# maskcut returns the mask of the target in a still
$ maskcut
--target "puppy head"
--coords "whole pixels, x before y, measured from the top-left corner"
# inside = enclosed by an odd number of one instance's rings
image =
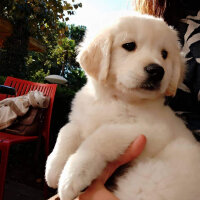
[[[183,77],[184,71],[184,62],[180,53],[180,49],[176,32],[166,24],[163,20],[145,15],[129,16],[121,17],[118,21],[95,37],[89,44],[83,47],[79,54],[78,59],[81,66],[86,72],[91,77],[101,84],[103,80],[118,96],[123,95],[131,98],[148,99],[153,99],[162,96],[174,96],[177,88]]]

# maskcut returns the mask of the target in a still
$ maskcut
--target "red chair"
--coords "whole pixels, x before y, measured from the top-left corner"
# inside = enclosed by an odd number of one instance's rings
[[[28,93],[29,91],[36,90],[43,92],[43,94],[50,97],[50,103],[48,108],[46,112],[46,115],[43,127],[41,131],[44,138],[45,145],[44,148],[45,152],[45,156],[47,157],[49,153],[49,134],[52,111],[54,99],[57,85],[55,84],[46,84],[36,83],[19,79],[11,77],[7,77],[6,81],[5,81],[4,85],[9,86],[15,88],[17,92],[16,95],[17,96],[23,95]],[[1,153],[0,168],[0,200],[4,199],[3,198],[4,187],[6,174],[7,165],[10,146],[13,144],[25,142],[38,141],[39,143],[39,136],[21,136],[9,134],[3,133],[5,132],[0,132],[0,149]],[[10,95],[0,94],[0,100],[7,98],[7,97],[11,97]]]

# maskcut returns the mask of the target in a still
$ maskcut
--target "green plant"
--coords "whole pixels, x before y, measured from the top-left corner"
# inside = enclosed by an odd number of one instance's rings
[[[2,84],[3,85],[5,81],[6,77],[4,76],[0,76],[0,84]]]
[[[7,76],[9,75],[14,76],[19,78],[28,79],[29,75],[32,76],[33,69],[29,70],[26,65],[26,59],[29,55],[28,48],[29,37],[31,36],[39,40],[46,48],[46,55],[48,55],[57,44],[58,41],[65,37],[65,27],[60,26],[60,21],[68,20],[70,15],[74,15],[74,10],[82,6],[81,2],[76,4],[74,0],[70,4],[69,1],[53,0],[3,0],[0,5],[0,17],[9,20],[13,27],[13,32],[9,38],[3,43],[4,51],[0,51],[0,74]],[[47,57],[39,55],[41,59],[41,63],[43,63],[45,58]],[[47,73],[49,69],[45,68],[43,72]],[[45,66],[40,65],[40,69]],[[66,11],[67,16],[63,15]]]

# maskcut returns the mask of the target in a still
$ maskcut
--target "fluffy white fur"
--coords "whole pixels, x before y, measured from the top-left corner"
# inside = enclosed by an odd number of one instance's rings
[[[104,29],[88,43],[84,43],[79,53],[78,60],[88,76],[88,83],[77,93],[73,102],[72,111],[70,115],[70,122],[61,129],[54,149],[48,158],[46,166],[46,179],[49,186],[58,189],[61,200],[71,200],[75,197],[95,179],[102,171],[107,163],[119,157],[138,135],[143,134],[147,137],[147,144],[143,153],[134,163],[127,173],[117,181],[118,190],[114,192],[117,197],[122,200],[196,200],[200,198],[200,147],[182,121],[173,112],[169,107],[164,105],[164,97],[174,95],[183,76],[184,68],[183,60],[181,56],[176,32],[165,24],[163,20],[148,16],[138,16],[123,16],[114,24]],[[142,89],[141,85],[148,77],[143,67],[155,62],[164,68],[165,73],[159,88],[152,90]],[[129,52],[122,48],[122,44],[133,41],[137,43],[137,49]],[[164,60],[161,54],[162,49],[168,50],[168,57]]]

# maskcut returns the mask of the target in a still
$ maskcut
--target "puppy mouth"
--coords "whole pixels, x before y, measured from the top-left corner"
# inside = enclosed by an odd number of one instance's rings
[[[149,91],[158,90],[160,87],[160,82],[148,81],[145,82],[140,85],[141,90],[142,89],[149,90]]]
[[[121,82],[120,84],[119,82],[119,86],[121,86],[118,88],[125,89],[130,92],[134,92],[136,90],[140,90],[142,89],[144,91],[156,91],[160,89],[161,85],[161,81],[157,82],[159,81],[153,81],[145,80],[145,81],[137,85],[132,87],[128,87]]]

